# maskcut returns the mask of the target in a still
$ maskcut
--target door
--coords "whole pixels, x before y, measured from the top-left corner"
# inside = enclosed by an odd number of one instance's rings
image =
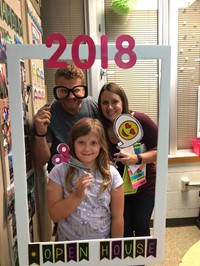
[[[84,4],[85,6],[85,34],[89,35],[93,40],[95,44],[100,44],[100,40],[101,36],[105,34],[105,30],[104,9],[104,0],[86,0]],[[95,61],[95,62],[91,68],[87,71],[87,75],[89,91],[90,95],[92,95],[97,101],[99,93],[99,92],[101,88],[107,81],[106,73],[106,69],[102,69],[101,67],[101,63],[100,59],[96,60]]]

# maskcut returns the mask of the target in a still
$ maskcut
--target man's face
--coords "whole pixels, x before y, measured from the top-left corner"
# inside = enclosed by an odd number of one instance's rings
[[[75,97],[72,93],[70,93],[67,98],[61,101],[60,102],[62,106],[67,112],[71,114],[75,114],[80,110],[82,102],[82,99],[79,99]],[[58,77],[56,80],[56,86],[63,86],[71,89],[72,88],[75,86],[79,85],[83,85],[81,79],[77,78],[69,79],[67,79],[63,77]]]

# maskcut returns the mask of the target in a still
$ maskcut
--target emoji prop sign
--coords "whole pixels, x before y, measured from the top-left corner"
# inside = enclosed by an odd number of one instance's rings
[[[119,143],[118,144],[117,148],[131,154],[135,154],[139,151],[141,151],[141,144],[139,143],[137,148],[134,147],[134,144],[138,142],[142,139],[143,135],[143,130],[141,125],[137,119],[132,116],[128,114],[123,114],[119,116],[115,119],[114,126],[114,130],[116,135],[121,142]],[[146,183],[146,166],[144,165],[127,165],[123,175],[124,183],[125,194],[129,194],[136,193],[138,187]]]
[[[122,149],[131,146],[142,139],[143,135],[143,130],[141,125],[137,119],[130,115],[126,114],[121,114],[123,115],[118,116],[115,121],[114,124],[114,130],[116,135],[121,142],[119,143],[118,144],[117,148]]]

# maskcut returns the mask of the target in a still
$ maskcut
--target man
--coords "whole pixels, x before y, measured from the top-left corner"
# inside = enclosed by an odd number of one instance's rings
[[[55,80],[56,86],[53,90],[55,99],[51,105],[40,109],[34,117],[34,138],[32,148],[32,156],[34,161],[37,166],[43,166],[48,162],[47,170],[50,172],[54,165],[52,164],[51,159],[53,155],[57,153],[57,146],[61,143],[68,143],[69,132],[76,121],[83,117],[89,117],[98,118],[98,109],[97,104],[88,94],[88,90],[85,84],[85,77],[82,70],[73,65],[69,65],[66,69],[58,69],[55,74]]]

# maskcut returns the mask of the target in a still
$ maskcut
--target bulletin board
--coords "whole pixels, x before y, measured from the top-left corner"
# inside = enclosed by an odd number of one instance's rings
[[[17,263],[18,258],[17,235],[16,224],[15,207],[14,184],[12,161],[12,133],[10,121],[10,113],[9,90],[9,85],[7,81],[7,44],[19,43],[23,43],[22,28],[21,1],[17,1],[1,0],[0,3],[0,117],[0,123],[2,132],[3,142],[3,152],[1,153],[2,159],[3,178],[6,185],[5,193],[7,197],[5,207],[6,205],[7,209],[4,213],[7,222],[8,238],[11,255],[11,259],[10,259],[13,263]]]
[[[33,109],[34,115],[46,102],[46,91],[44,77],[44,69],[43,60],[39,59],[31,59],[30,62],[31,67],[32,83]],[[31,2],[31,1],[27,0],[27,22],[28,28],[29,44],[42,44],[42,35],[43,33],[41,25],[41,20]]]
[[[160,94],[158,142],[157,165],[156,190],[154,216],[154,227],[152,236],[131,238],[90,240],[63,242],[43,242],[31,243],[30,239],[27,194],[25,151],[23,124],[23,116],[20,81],[20,59],[48,59],[54,54],[59,45],[53,44],[48,48],[45,44],[31,45],[15,45],[9,44],[8,48],[7,62],[8,60],[8,76],[10,91],[10,103],[13,139],[13,168],[15,179],[15,192],[16,210],[18,241],[19,265],[67,265],[107,265],[136,265],[162,263],[164,256],[165,228],[166,208],[167,175],[168,169],[168,147],[169,125],[170,72],[171,62],[171,50],[170,46],[135,45],[134,51],[138,59],[142,60],[149,59],[156,59],[160,61],[161,67]],[[72,60],[72,45],[68,44],[60,57],[63,61]],[[88,60],[88,49],[87,44],[81,44],[79,48],[79,56],[81,60]],[[117,50],[115,43],[108,43],[108,60],[113,60]],[[100,59],[101,49],[100,45],[96,45],[96,59]],[[125,54],[124,59],[128,59]]]

